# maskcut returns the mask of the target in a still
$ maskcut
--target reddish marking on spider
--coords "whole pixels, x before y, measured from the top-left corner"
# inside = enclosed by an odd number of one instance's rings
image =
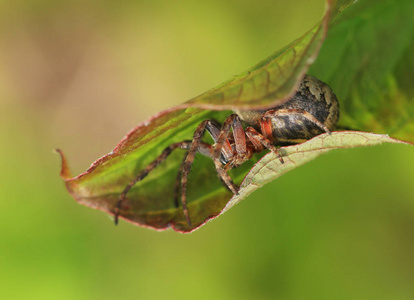
[[[283,160],[276,146],[280,145],[300,143],[322,133],[330,133],[335,127],[339,117],[339,106],[335,95],[326,84],[311,76],[306,75],[303,80],[296,94],[290,99],[284,103],[266,111],[237,111],[226,118],[221,126],[213,120],[206,120],[199,124],[195,131],[191,141],[184,141],[172,144],[162,151],[160,155],[134,178],[125,188],[121,194],[117,203],[114,208],[115,224],[119,223],[118,218],[123,212],[129,210],[125,202],[128,192],[138,181],[142,180],[161,163],[176,149],[188,150],[178,172],[175,187],[175,196],[174,203],[177,208],[181,203],[184,217],[191,228],[190,213],[187,206],[187,186],[188,176],[196,154],[200,153],[212,159],[215,165],[216,171],[224,185],[230,189],[234,194],[238,193],[239,188],[227,173],[231,169],[237,167],[249,159],[255,154],[267,149],[275,153],[282,164]],[[214,145],[209,145],[201,140],[206,130],[214,140]],[[243,130],[243,120],[248,126]]]

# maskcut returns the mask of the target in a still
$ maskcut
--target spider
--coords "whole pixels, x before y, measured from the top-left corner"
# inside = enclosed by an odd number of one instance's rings
[[[188,150],[179,170],[175,185],[175,206],[179,208],[179,191],[181,186],[181,203],[184,216],[189,226],[192,226],[187,205],[187,187],[188,175],[197,152],[212,159],[219,177],[223,183],[234,194],[238,194],[238,187],[227,173],[230,169],[235,168],[251,158],[255,154],[267,149],[276,154],[281,163],[285,163],[276,146],[301,143],[324,132],[329,134],[335,127],[339,117],[339,105],[335,95],[329,86],[312,76],[306,75],[294,96],[284,103],[267,110],[236,111],[225,119],[222,126],[212,120],[206,120],[199,124],[194,133],[193,141],[184,141],[172,144],[162,151],[160,155],[135,177],[123,190],[114,209],[115,223],[117,225],[120,210],[128,192],[137,182],[142,180],[161,163],[176,149]],[[201,140],[206,130],[214,141],[213,145],[207,144]],[[244,130],[242,121],[249,126]]]

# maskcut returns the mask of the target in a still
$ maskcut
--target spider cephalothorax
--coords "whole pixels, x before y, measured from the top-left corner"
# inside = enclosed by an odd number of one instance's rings
[[[168,157],[173,150],[178,148],[187,150],[187,154],[179,170],[176,183],[176,194],[175,205],[179,207],[178,192],[181,186],[181,203],[187,223],[191,226],[191,222],[186,200],[188,175],[197,152],[209,157],[214,161],[216,170],[221,180],[234,194],[238,194],[238,188],[227,173],[231,168],[235,168],[251,158],[255,154],[267,149],[273,151],[282,163],[283,159],[275,146],[301,143],[317,135],[334,130],[339,117],[339,106],[335,95],[328,85],[311,76],[306,75],[294,96],[282,104],[267,110],[236,111],[225,119],[222,126],[211,120],[206,120],[199,124],[194,133],[193,140],[175,143],[164,149],[159,156],[134,178],[132,182],[125,187],[114,209],[115,223],[117,223],[120,209],[128,192],[135,183],[143,179],[155,168]],[[209,145],[201,140],[206,129],[216,143]],[[242,121],[248,125],[244,130]]]

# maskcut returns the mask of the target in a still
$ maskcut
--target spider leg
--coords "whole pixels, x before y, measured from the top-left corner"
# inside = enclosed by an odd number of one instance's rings
[[[284,116],[293,114],[297,114],[301,115],[308,120],[325,131],[326,133],[331,134],[331,131],[322,123],[312,115],[306,111],[302,109],[280,109],[276,110],[270,110],[264,113],[261,119],[265,122],[269,122],[269,119],[275,116]]]
[[[174,205],[177,209],[179,206],[179,198],[180,186],[182,175],[182,167],[186,158],[187,154],[184,157],[184,158],[177,173],[176,182],[175,180],[174,197]]]
[[[187,189],[188,175],[191,169],[196,153],[200,151],[201,140],[206,129],[211,133],[210,129],[214,131],[214,126],[212,120],[206,120],[199,124],[194,133],[193,138],[191,145],[182,165],[181,171],[181,199],[183,210],[184,215],[189,226],[191,226],[191,222],[187,205]]]
[[[183,170],[182,169],[188,153],[188,151],[182,162],[176,177],[174,193],[174,204],[177,209],[179,206],[179,199],[181,182],[182,174]],[[207,143],[201,142],[198,151],[199,152],[203,155],[212,158],[213,154],[213,147]]]
[[[215,164],[219,176],[230,189],[233,193],[237,193],[238,187],[234,184],[229,176],[222,167],[222,163],[220,160],[220,155],[223,154],[224,160],[231,161],[234,155],[230,143],[227,139],[228,132],[224,135],[222,129],[220,130],[217,124],[216,124],[211,120],[204,120],[197,128],[194,133],[193,140],[187,155],[182,165],[181,174],[181,200],[185,217],[189,226],[191,226],[191,222],[187,205],[187,188],[188,176],[196,154],[198,152],[212,158]],[[206,129],[208,131],[216,143],[213,150],[213,146],[205,144],[201,140]],[[220,143],[218,150],[216,146]]]
[[[233,114],[226,118],[224,122],[214,147],[214,151],[213,158],[217,172],[220,177],[229,188],[234,194],[238,194],[238,187],[233,182],[231,178],[227,173],[227,171],[222,165],[219,159],[222,152],[223,146],[227,139],[231,128],[233,130],[233,134],[237,155],[246,159],[245,156],[247,154],[245,134],[239,117],[237,114]]]
[[[228,139],[224,139],[221,150],[221,155],[222,153],[224,157],[223,157],[226,161],[230,161],[233,157],[234,155],[232,147]],[[216,144],[218,140],[221,132],[221,126],[218,124],[214,124],[216,123],[212,122],[206,126],[206,129],[209,133],[213,139]],[[214,159],[214,153],[212,153],[211,158]]]
[[[277,155],[277,156],[281,163],[284,163],[284,161],[280,154],[278,150],[269,139],[268,139],[264,136],[258,132],[252,127],[248,127],[247,129],[246,127],[246,134],[249,139],[253,144],[256,147],[261,147],[257,150],[262,150],[262,145],[266,148],[270,150]]]
[[[164,149],[160,155],[153,161],[143,170],[125,187],[118,200],[115,206],[114,211],[114,221],[117,226],[121,207],[126,198],[126,196],[129,191],[137,182],[142,180],[154,169],[168,157],[174,150],[178,148],[182,149],[186,149],[190,148],[191,141],[182,141],[184,142],[175,143],[171,145]]]

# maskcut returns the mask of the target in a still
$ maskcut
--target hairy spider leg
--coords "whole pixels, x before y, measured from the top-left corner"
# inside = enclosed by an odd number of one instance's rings
[[[231,128],[233,131],[233,139],[234,137],[236,155],[237,155],[236,159],[240,159],[239,164],[244,161],[251,157],[251,153],[248,153],[246,145],[246,140],[245,135],[240,118],[237,114],[232,114],[226,118],[222,126],[220,133],[214,146],[214,150],[213,159],[217,172],[224,182],[235,195],[237,195],[239,188],[233,182],[231,178],[227,173],[227,168],[223,167],[219,159],[223,149],[223,145],[228,139],[229,134]]]
[[[322,123],[318,120],[312,115],[306,111],[302,109],[279,109],[277,110],[271,110],[267,111],[263,114],[261,122],[262,132],[266,138],[271,139],[272,139],[273,135],[272,137],[271,127],[268,126],[269,123],[271,118],[277,116],[285,116],[293,114],[297,114],[301,115],[325,131],[326,133],[331,134],[331,131]]]
[[[143,170],[126,186],[120,196],[116,205],[114,209],[115,223],[117,225],[121,207],[123,202],[125,201],[126,195],[129,191],[137,182],[142,180],[154,169],[168,157],[174,150],[178,148],[183,149],[187,149],[191,146],[191,141],[185,141],[181,142],[172,144],[163,150],[161,154]]]
[[[246,127],[246,134],[249,139],[255,146],[260,145],[260,147],[257,151],[263,150],[262,145],[269,150],[270,150],[275,154],[283,165],[284,161],[280,154],[278,150],[269,139],[268,139],[264,136],[258,132],[252,127],[248,127],[247,129]]]
[[[191,222],[187,205],[187,189],[188,175],[191,169],[196,153],[201,151],[199,146],[203,144],[201,140],[206,130],[207,130],[215,142],[215,146],[211,146],[211,158],[216,161],[221,165],[220,157],[221,153],[227,161],[232,159],[234,155],[231,145],[227,139],[222,139],[220,149],[218,156],[215,159],[213,147],[217,147],[219,137],[222,132],[214,121],[210,120],[205,120],[198,126],[194,133],[192,142],[189,150],[180,170],[181,176],[181,200],[184,215],[189,226],[191,226]],[[230,189],[233,193],[237,192],[237,188],[227,173],[221,172],[222,168],[217,172],[220,177]],[[230,186],[228,178],[226,181],[225,175],[230,179]]]
[[[221,125],[217,123],[216,123],[212,120],[209,121],[211,122],[206,125],[206,129],[209,133],[210,135],[213,139],[215,143],[217,143],[219,136],[221,132]],[[225,139],[222,146],[221,150],[221,154],[222,154],[225,161],[229,161],[233,159],[234,155],[234,152],[232,147],[231,144],[228,139]],[[214,150],[213,151],[211,157],[213,160],[214,156]]]
[[[114,221],[117,226],[120,213],[120,209],[122,205],[126,198],[126,196],[129,191],[137,182],[142,180],[154,169],[161,163],[177,148],[185,150],[189,149],[193,141],[183,141],[176,143],[172,144],[163,150],[159,156],[153,161],[132,180],[124,189],[120,196],[114,209],[114,217],[115,215]],[[207,156],[212,157],[212,146],[207,144],[203,142],[200,148],[200,153]]]
[[[179,198],[180,192],[181,180],[182,176],[183,168],[184,163],[188,154],[187,150],[186,154],[183,159],[179,169],[177,173],[176,182],[175,180],[174,197],[174,204],[177,209],[179,206],[179,202],[180,196]],[[201,142],[198,151],[199,153],[212,159],[213,155],[213,149],[212,145],[210,145],[204,142]]]
[[[259,139],[254,136],[259,135],[261,135],[255,129],[251,127],[247,127],[245,132],[248,139],[251,143],[253,147],[254,152],[259,153],[264,149],[262,144]],[[263,139],[265,139],[264,136]]]
[[[176,176],[174,192],[174,204],[177,209],[179,206],[179,198],[180,186],[182,175],[182,167],[188,153],[188,151],[184,157]]]

